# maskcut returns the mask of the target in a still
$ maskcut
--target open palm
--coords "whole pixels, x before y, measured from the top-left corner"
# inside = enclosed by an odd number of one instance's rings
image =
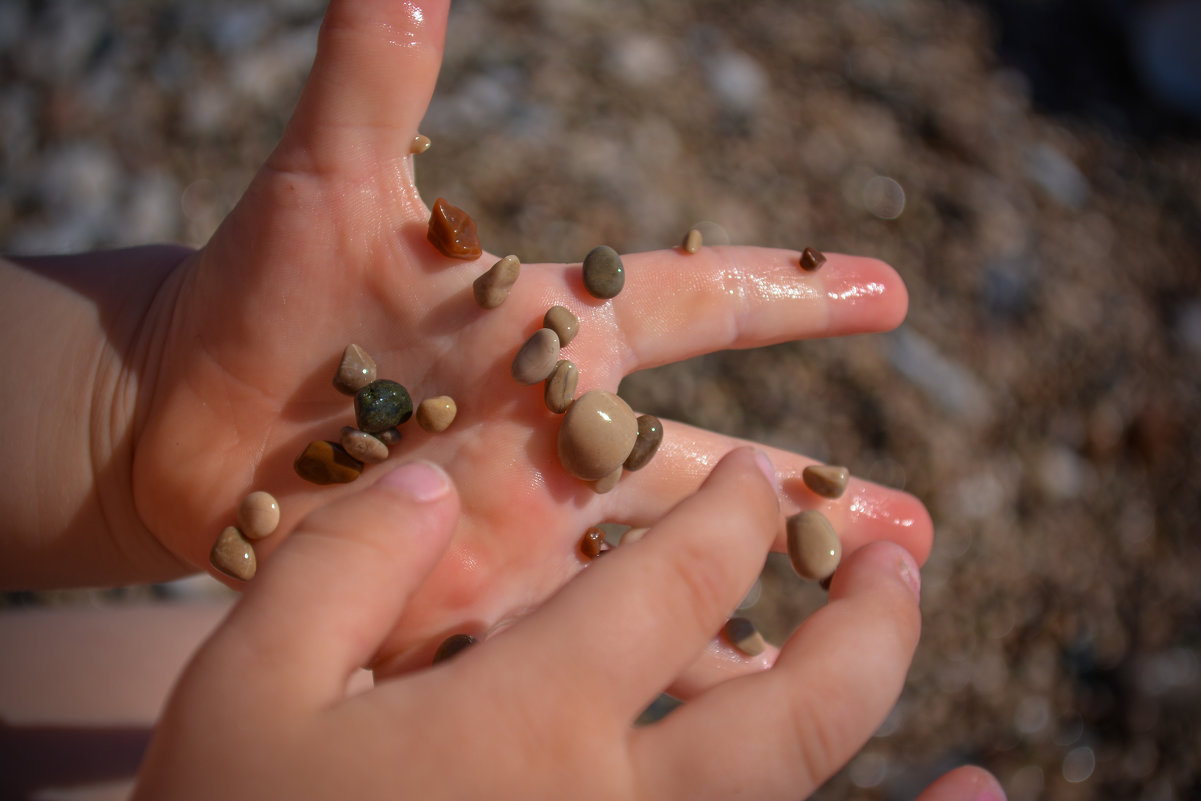
[[[886,330],[904,317],[907,296],[895,272],[875,260],[832,255],[823,269],[808,274],[797,267],[797,253],[754,248],[704,248],[692,256],[675,249],[625,256],[626,289],[612,301],[598,301],[583,290],[579,265],[527,264],[506,303],[486,312],[474,302],[471,285],[502,253],[467,262],[445,258],[426,239],[429,210],[416,191],[410,145],[430,99],[441,59],[446,2],[334,1],[323,25],[317,61],[283,140],[208,245],[185,260],[164,285],[143,334],[151,351],[134,452],[135,503],[142,521],[169,550],[191,565],[205,566],[212,542],[246,491],[264,489],[278,496],[284,513],[280,531],[257,546],[262,560],[306,513],[373,480],[369,467],[356,484],[316,488],[293,473],[292,462],[311,439],[333,439],[353,418],[351,403],[330,384],[344,345],[357,342],[379,362],[379,376],[403,383],[415,399],[448,394],[457,401],[459,414],[449,431],[432,435],[409,423],[392,459],[427,459],[443,465],[459,489],[463,511],[453,544],[381,653],[394,670],[426,662],[441,639],[454,631],[479,635],[539,604],[583,567],[574,547],[587,527],[605,521],[647,526],[696,488],[720,456],[739,444],[730,438],[666,421],[664,444],[648,468],[625,476],[615,490],[601,496],[559,466],[555,444],[561,417],[546,410],[540,385],[522,387],[508,373],[514,354],[553,304],[568,306],[580,320],[579,334],[563,351],[580,368],[580,393],[597,387],[614,392],[623,375],[721,348],[742,348],[806,337]],[[800,486],[799,473],[810,460],[769,450],[778,472],[784,510],[820,506],[833,521],[847,550],[881,537],[900,542],[924,560],[930,545],[930,519],[910,496],[856,481],[839,501],[824,501]],[[693,678],[698,683],[725,667],[716,647]]]

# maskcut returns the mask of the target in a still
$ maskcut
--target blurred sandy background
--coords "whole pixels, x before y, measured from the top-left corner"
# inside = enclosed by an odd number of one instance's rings
[[[811,0],[728,3],[499,0],[456,4],[438,94],[422,129],[435,144],[417,163],[425,198],[441,195],[472,213],[489,250],[535,260],[575,261],[600,241],[626,251],[672,246],[698,220],[716,222],[735,243],[854,252],[881,257],[898,267],[911,289],[910,319],[894,334],[715,355],[627,379],[621,393],[640,409],[847,464],[854,473],[916,493],[937,522],[934,554],[924,570],[925,633],[907,690],[883,729],[818,798],[907,799],[941,770],[970,759],[997,772],[1013,799],[1201,799],[1201,550],[1197,537],[1201,326],[1201,124],[1170,102],[1172,53],[1154,22],[1169,4],[1111,0]],[[140,2],[0,0],[0,249],[21,253],[56,252],[164,240],[203,243],[278,137],[311,61],[322,4],[313,0]],[[822,598],[771,560],[750,615],[777,640]],[[177,587],[9,597],[3,603],[100,603],[180,593]]]

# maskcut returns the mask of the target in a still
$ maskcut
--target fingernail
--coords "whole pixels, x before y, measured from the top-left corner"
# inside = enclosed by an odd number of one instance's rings
[[[765,453],[756,448],[754,452],[756,462],[760,470],[773,488],[777,486],[777,477],[775,469],[770,460]]]
[[[920,601],[921,589],[921,578],[920,571],[913,557],[906,548],[898,546],[899,556],[899,572],[901,577],[912,592],[916,600]]]
[[[438,465],[425,461],[415,461],[397,467],[385,475],[377,482],[377,486],[402,493],[419,502],[428,503],[443,497],[449,492],[451,484],[449,477]]]

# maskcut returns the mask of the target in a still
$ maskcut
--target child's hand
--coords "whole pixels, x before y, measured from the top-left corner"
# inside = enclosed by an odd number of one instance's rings
[[[834,578],[830,602],[795,633],[770,671],[733,680],[698,696],[658,724],[636,729],[631,724],[649,700],[700,653],[755,578],[781,520],[778,501],[763,460],[745,447],[722,459],[699,492],[678,504],[640,541],[605,557],[530,617],[434,669],[384,681],[362,695],[346,698],[347,679],[386,639],[406,606],[455,540],[461,498],[440,470],[420,462],[380,469],[376,486],[321,508],[304,520],[186,671],[151,742],[135,799],[448,799],[805,798],[857,750],[884,718],[899,693],[920,631],[917,567],[905,549],[883,542],[857,551]],[[925,799],[1003,798],[988,774],[972,769],[946,776]]]

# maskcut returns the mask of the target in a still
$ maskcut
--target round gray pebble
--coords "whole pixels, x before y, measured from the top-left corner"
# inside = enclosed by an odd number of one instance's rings
[[[546,406],[552,412],[558,414],[564,413],[571,404],[578,385],[579,370],[574,363],[568,360],[559,360],[546,383],[544,395]]]
[[[521,384],[530,385],[542,381],[549,377],[559,360],[560,343],[557,334],[549,328],[541,328],[533,334],[519,350],[514,359],[511,370],[512,377]]]
[[[841,557],[841,543],[831,523],[822,513],[815,510],[806,510],[789,517],[786,522],[787,548],[790,561],[797,574],[803,578],[820,582],[833,574],[838,567]]]
[[[583,281],[588,292],[595,297],[603,299],[613,298],[620,293],[624,285],[624,268],[621,258],[613,248],[602,244],[589,252],[583,261]]]
[[[560,347],[566,347],[578,332],[579,322],[577,317],[568,309],[560,305],[549,308],[544,317],[543,326],[554,330],[559,337]]]

